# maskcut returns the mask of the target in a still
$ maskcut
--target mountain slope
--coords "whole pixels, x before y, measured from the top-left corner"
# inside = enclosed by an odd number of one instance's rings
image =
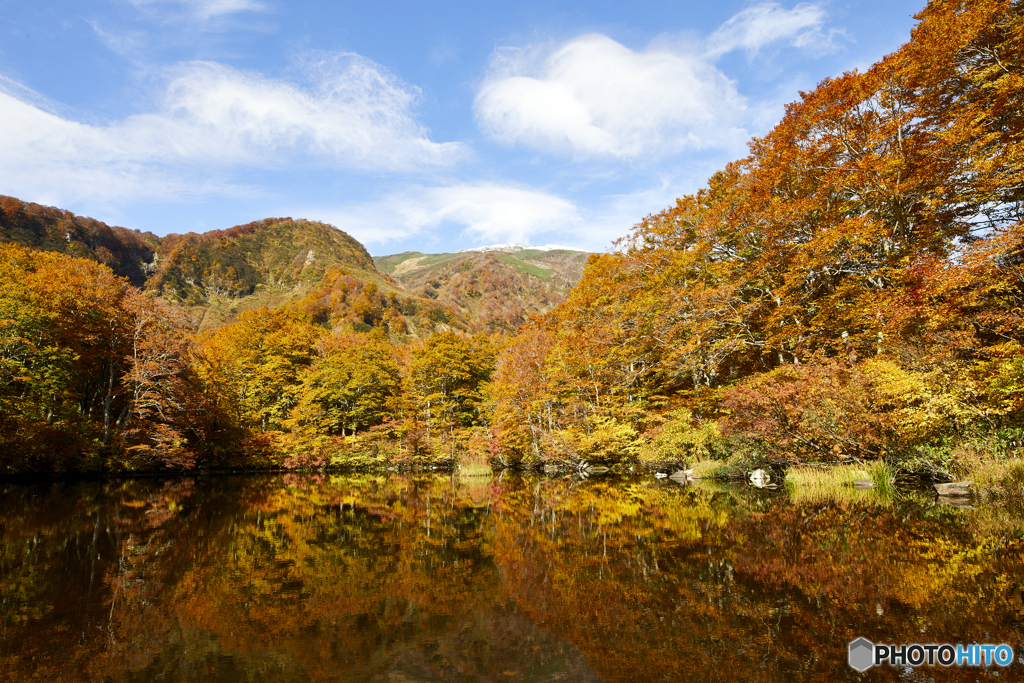
[[[365,247],[344,232],[325,224],[288,218],[271,218],[223,230],[199,234],[169,235],[162,239],[157,249],[155,271],[146,286],[166,299],[181,304],[197,320],[199,330],[211,329],[232,321],[243,311],[264,306],[273,308],[297,302],[319,282],[329,267],[342,265],[363,279],[380,278]]]
[[[382,326],[398,338],[417,337],[444,330],[470,331],[472,325],[457,309],[405,291],[392,277],[378,271],[365,247],[343,231],[323,223],[287,218],[270,218],[224,230],[201,233],[173,234],[165,237],[114,227],[55,208],[26,203],[11,197],[0,197],[0,242],[12,242],[35,249],[58,252],[99,261],[134,284],[186,309],[199,332],[233,322],[241,312],[265,306],[272,308],[287,306],[306,312],[313,320],[330,328],[363,331]]]
[[[71,256],[91,259],[107,265],[115,274],[128,279],[134,286],[143,286],[148,278],[160,239],[151,233],[112,226],[56,208],[22,201],[16,198],[0,195],[0,242],[17,244],[37,250],[57,252]]]
[[[454,330],[468,333],[475,329],[466,316],[453,307],[404,290],[388,277],[366,277],[343,266],[330,266],[320,281],[293,306],[308,315],[310,319],[331,329],[366,332],[375,327],[382,327],[399,340],[406,338],[419,338],[433,333]]]
[[[367,330],[382,326],[394,335],[415,337],[450,329],[469,331],[469,323],[458,311],[404,291],[391,277],[379,271],[363,245],[343,231],[324,223],[279,217],[203,234],[170,235],[162,239],[156,258],[157,268],[147,287],[184,306],[198,322],[199,332],[234,321],[242,311],[265,306],[272,308],[287,306],[303,311],[315,321],[333,329]]]
[[[406,290],[457,310],[477,327],[492,330],[513,330],[533,315],[546,313],[562,302],[581,277],[590,253],[565,249],[532,249],[514,245],[500,245],[491,248],[453,253],[433,254],[410,252],[373,258],[379,269],[390,275]]]

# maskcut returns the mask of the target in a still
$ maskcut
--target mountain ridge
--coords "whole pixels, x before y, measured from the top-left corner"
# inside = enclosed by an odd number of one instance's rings
[[[299,310],[326,327],[365,332],[379,325],[399,339],[448,330],[472,331],[472,324],[453,309],[405,292],[393,278],[377,269],[366,247],[343,231],[328,224],[289,217],[267,218],[221,230],[169,234],[162,237],[107,224],[60,209],[0,195],[0,241],[97,261],[144,290],[183,309],[191,317],[196,332],[205,332],[235,321],[242,312],[264,306],[271,309],[287,307]]]
[[[533,247],[515,251],[492,249],[461,250],[453,253],[430,254],[411,252],[373,257],[378,269],[390,275],[406,290],[453,307],[481,327],[493,331],[512,331],[532,316],[546,314],[563,301],[582,276],[584,267],[592,253],[566,249],[543,249]],[[502,247],[518,247],[523,245],[494,245]]]
[[[506,243],[458,250],[454,253],[479,252],[485,252],[498,251],[512,253],[534,250],[539,251],[570,251],[585,252],[585,250],[576,249],[559,245],[549,244],[534,246],[529,246],[518,243]]]
[[[327,328],[365,332],[380,326],[396,338],[416,338],[442,331],[513,330],[533,315],[545,313],[561,302],[579,279],[589,253],[550,245],[527,247],[518,244],[496,245],[442,254],[405,253],[374,258],[358,240],[330,224],[288,217],[268,218],[220,230],[168,234],[163,236],[107,224],[60,209],[0,195],[0,241],[99,261],[136,286],[186,310],[199,333],[234,322],[242,312],[260,307],[297,309]]]

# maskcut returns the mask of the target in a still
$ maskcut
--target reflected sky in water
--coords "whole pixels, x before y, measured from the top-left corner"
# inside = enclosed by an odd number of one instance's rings
[[[1024,667],[875,669],[859,675],[846,665],[846,643],[861,635],[877,642],[1009,642],[1019,654],[1024,644],[1022,587],[1024,514],[1008,505],[947,506],[925,494],[903,493],[889,499],[860,491],[838,500],[795,499],[785,492],[618,477],[536,479],[512,474],[482,478],[431,476],[323,475],[222,476],[3,486],[0,520],[0,680],[19,681],[640,681],[1024,680]]]

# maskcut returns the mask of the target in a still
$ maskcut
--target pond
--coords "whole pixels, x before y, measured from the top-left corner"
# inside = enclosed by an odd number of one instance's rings
[[[861,636],[875,643],[1008,643],[1019,656],[1024,640],[1024,514],[1010,505],[941,506],[926,492],[826,500],[801,499],[785,492],[618,476],[536,478],[511,473],[480,478],[445,475],[252,475],[3,486],[0,520],[0,679],[14,681],[642,681],[1024,680],[1024,667],[875,666],[859,674],[847,664],[848,643]]]

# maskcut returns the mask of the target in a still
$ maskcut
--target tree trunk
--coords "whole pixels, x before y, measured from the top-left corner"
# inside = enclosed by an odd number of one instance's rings
[[[114,395],[115,363],[111,358],[109,365],[108,382],[103,404],[104,408],[104,434],[102,442],[103,446],[108,446],[110,442],[111,432],[111,407]]]

